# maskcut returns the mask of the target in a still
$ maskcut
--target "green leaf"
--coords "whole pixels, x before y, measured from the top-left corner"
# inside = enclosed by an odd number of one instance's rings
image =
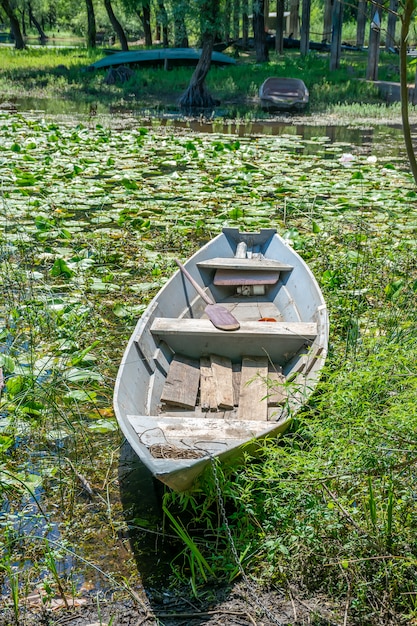
[[[55,277],[62,276],[69,278],[73,276],[75,272],[69,267],[67,263],[64,259],[60,258],[61,259],[56,259],[50,271],[50,274]]]
[[[15,363],[13,359],[9,356],[4,354],[0,354],[0,367],[4,368],[6,372],[11,373],[13,373],[15,369]]]

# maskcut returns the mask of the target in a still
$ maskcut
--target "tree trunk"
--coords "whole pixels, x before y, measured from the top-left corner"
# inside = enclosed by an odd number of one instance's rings
[[[334,0],[325,0],[324,12],[323,25],[323,35],[322,40],[327,43],[331,42],[332,36],[332,19]]]
[[[378,70],[380,47],[380,35],[381,13],[381,5],[379,4],[379,0],[376,0],[376,3],[372,5],[371,14],[371,22],[368,52],[368,59],[366,77],[367,80],[376,81],[378,78]]]
[[[309,49],[310,22],[311,8],[311,4],[310,0],[302,0],[302,21],[301,25],[300,46],[300,54],[303,56],[307,56]]]
[[[365,29],[367,17],[367,0],[359,0],[357,12],[357,27],[356,46],[360,48],[364,47],[365,37]]]
[[[276,5],[276,10],[277,20],[276,31],[275,50],[278,55],[282,55],[284,51],[284,30],[285,26],[284,21],[284,16],[285,0],[277,0]]]
[[[248,49],[249,31],[249,17],[248,0],[241,0],[242,10],[242,45],[243,49]]]
[[[343,23],[343,7],[342,0],[334,0],[332,23],[332,34],[330,58],[330,70],[332,71],[339,68],[340,63],[341,49],[342,21]]]
[[[145,45],[148,47],[152,47],[151,15],[150,0],[142,0],[142,10],[136,10],[136,14],[137,14],[141,22],[144,31]]]
[[[292,37],[297,38],[299,34],[299,0],[290,0],[290,35],[288,36]]]
[[[233,15],[232,19],[233,27],[233,39],[235,40],[239,39],[240,31],[240,0],[233,0]]]
[[[411,170],[417,186],[417,163],[413,145],[409,116],[409,101],[408,92],[407,69],[407,48],[410,24],[415,8],[415,0],[406,0],[403,13],[401,17],[400,55],[400,80],[401,102],[401,107],[403,131],[404,139]]]
[[[264,14],[264,0],[253,0],[253,26],[255,46],[256,60],[257,63],[261,63],[268,62],[269,58],[268,50],[266,42],[266,38]]]
[[[19,22],[9,1],[10,0],[0,0],[1,7],[2,7],[10,23],[10,27],[15,41],[15,48],[20,50],[25,48],[25,43],[21,31],[20,27]]]
[[[225,0],[224,14],[223,25],[224,23],[223,32],[223,42],[230,42],[231,19],[232,15],[232,4],[231,0]]]
[[[185,17],[187,8],[184,2],[181,1],[176,3],[173,7],[174,25],[174,47],[180,48],[184,47],[188,48],[189,44],[188,39],[188,35],[185,21]]]
[[[203,0],[200,6],[200,14],[202,27],[204,30],[201,35],[202,45],[202,50],[200,58],[194,71],[187,89],[180,99],[179,102],[180,107],[187,110],[194,109],[205,109],[213,107],[218,104],[209,93],[205,85],[205,79],[210,69],[213,47],[216,34],[216,20],[219,10],[220,0]]]
[[[395,49],[396,45],[396,40],[395,35],[397,19],[398,9],[399,4],[398,0],[390,0],[390,3],[388,15],[388,19],[386,37],[385,47],[386,51],[390,51],[390,49]]]
[[[87,38],[87,48],[96,48],[96,35],[97,33],[96,28],[96,24],[94,8],[92,0],[86,0],[87,16],[88,23]]]
[[[122,26],[115,15],[112,7],[111,0],[104,0],[104,4],[111,24],[116,33],[121,45],[123,51],[128,51],[128,42],[124,30]]]
[[[159,25],[162,30],[162,39],[164,48],[169,46],[168,29],[168,17],[166,9],[163,0],[158,0],[158,13],[157,20]]]
[[[40,40],[44,43],[48,38],[43,29],[41,25],[35,17],[33,13],[32,6],[30,2],[28,4],[29,19],[38,32]]]

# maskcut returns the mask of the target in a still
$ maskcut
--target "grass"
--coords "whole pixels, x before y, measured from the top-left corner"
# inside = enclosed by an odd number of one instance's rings
[[[105,71],[85,72],[87,66],[102,56],[103,52],[83,49],[29,49],[20,52],[9,48],[2,51],[2,68],[0,72],[0,86],[4,99],[23,98],[52,98],[63,103],[93,104],[101,106],[142,109],[147,108],[153,111],[176,110],[178,98],[188,85],[193,68],[175,68],[170,71],[145,68],[137,69],[133,77],[127,82],[114,85],[105,85]],[[366,53],[344,52],[339,69],[330,73],[328,54],[311,53],[304,58],[295,51],[287,51],[281,59],[271,52],[269,63],[262,65],[256,64],[252,53],[241,53],[237,65],[223,68],[213,67],[208,75],[207,84],[213,93],[229,111],[229,115],[263,115],[254,105],[260,84],[270,75],[278,75],[299,77],[304,79],[311,93],[311,113],[346,104],[381,104],[383,100],[374,86],[364,81],[366,70]],[[380,79],[399,81],[398,57],[381,52]],[[410,68],[410,82],[414,71]]]

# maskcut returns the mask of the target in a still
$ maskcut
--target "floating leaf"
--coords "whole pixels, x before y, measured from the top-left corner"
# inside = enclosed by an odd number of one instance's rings
[[[75,272],[69,267],[67,263],[64,259],[60,258],[61,259],[56,259],[50,271],[50,274],[55,277],[60,276],[65,276],[67,279],[73,276]]]

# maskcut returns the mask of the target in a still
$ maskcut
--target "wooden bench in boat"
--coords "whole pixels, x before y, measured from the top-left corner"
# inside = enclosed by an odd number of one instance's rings
[[[151,327],[151,332],[161,337],[167,337],[180,334],[185,337],[198,335],[209,338],[220,334],[238,340],[255,336],[258,338],[286,338],[294,336],[307,340],[311,340],[315,338],[317,334],[317,324],[312,322],[270,322],[248,321],[241,322],[239,330],[235,331],[226,331],[220,330],[213,325],[211,321],[207,319],[181,318],[155,318]]]
[[[318,332],[316,323],[268,321],[241,321],[239,330],[233,331],[225,331],[217,329],[208,319],[180,318],[155,318],[151,327],[151,333],[160,341],[165,341],[169,346],[172,352],[179,354],[185,354],[189,357],[199,359],[202,355],[215,354],[228,357],[234,362],[240,362],[243,356],[252,356],[267,355],[272,363],[282,364],[302,349],[311,345],[316,337]]]
[[[280,271],[291,271],[293,267],[278,261],[261,257],[244,258],[228,257],[224,258],[218,257],[196,263],[199,268],[215,269],[216,271],[213,281],[214,285],[218,286],[271,285],[277,283],[280,275]]]

